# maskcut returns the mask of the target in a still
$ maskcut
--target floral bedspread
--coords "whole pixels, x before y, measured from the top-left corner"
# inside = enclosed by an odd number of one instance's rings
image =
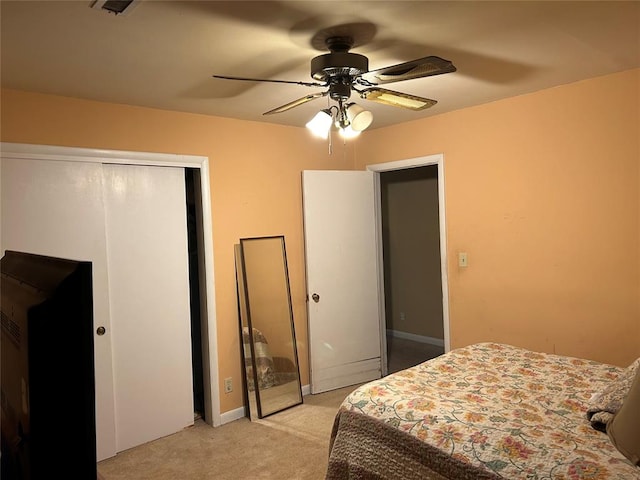
[[[581,359],[533,352],[503,344],[484,343],[457,349],[435,359],[359,387],[345,399],[340,410],[356,411],[377,418],[390,425],[438,448],[459,461],[489,470],[504,478],[515,479],[591,479],[639,479],[640,471],[619,453],[604,433],[593,429],[585,415],[590,397],[618,376],[622,368]]]

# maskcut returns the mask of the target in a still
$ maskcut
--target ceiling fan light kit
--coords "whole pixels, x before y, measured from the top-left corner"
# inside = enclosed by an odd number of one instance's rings
[[[313,135],[319,138],[327,139],[333,124],[337,128],[341,136],[346,139],[353,138],[357,136],[372,123],[373,117],[371,112],[365,110],[360,106],[354,103],[342,104],[338,107],[334,106],[319,111],[306,125]]]
[[[306,124],[315,136],[327,139],[333,124],[344,138],[352,138],[370,126],[373,120],[373,113],[354,103],[347,103],[354,91],[363,99],[387,105],[417,111],[434,106],[438,101],[414,95],[380,88],[377,85],[455,72],[456,68],[451,61],[435,56],[426,57],[371,71],[368,70],[369,62],[367,57],[349,51],[355,43],[353,38],[347,35],[328,36],[323,42],[330,53],[317,56],[311,60],[311,77],[318,83],[308,82],[213,75],[214,78],[246,81],[296,84],[311,87],[328,87],[328,90],[307,95],[264,113],[266,115],[285,112],[290,109],[327,95],[338,104],[321,110]]]

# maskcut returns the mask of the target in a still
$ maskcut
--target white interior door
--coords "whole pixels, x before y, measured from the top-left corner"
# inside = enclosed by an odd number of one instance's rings
[[[176,432],[194,423],[192,377],[185,185],[184,168],[119,165],[103,165],[108,261],[113,343],[113,365],[115,380],[116,430],[116,450],[121,451]]]
[[[305,239],[311,375],[311,393],[317,393],[375,379],[381,377],[381,348],[380,327],[382,314],[375,204],[374,174],[369,171],[303,171],[303,207]]]
[[[101,164],[31,160],[18,160],[4,158],[1,163],[2,175],[1,195],[2,255],[6,249],[77,260],[92,261],[93,280],[94,327],[102,326],[106,327],[106,335],[94,335],[96,402],[97,458],[102,459],[115,455],[115,427],[110,316],[106,243],[102,183],[102,168]]]

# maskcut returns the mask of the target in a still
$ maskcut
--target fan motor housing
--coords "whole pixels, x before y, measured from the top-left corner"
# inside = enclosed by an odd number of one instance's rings
[[[316,80],[331,83],[332,78],[340,78],[349,77],[349,85],[351,81],[350,77],[359,75],[368,71],[368,58],[359,54],[344,52],[333,52],[315,57],[311,61],[311,76]]]

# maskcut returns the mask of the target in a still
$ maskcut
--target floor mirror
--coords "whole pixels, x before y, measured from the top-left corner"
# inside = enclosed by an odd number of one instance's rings
[[[235,246],[235,250],[240,326],[244,360],[246,402],[248,407],[248,416],[252,419],[259,419],[302,403],[302,396],[288,273],[284,236],[240,238],[240,244]]]

